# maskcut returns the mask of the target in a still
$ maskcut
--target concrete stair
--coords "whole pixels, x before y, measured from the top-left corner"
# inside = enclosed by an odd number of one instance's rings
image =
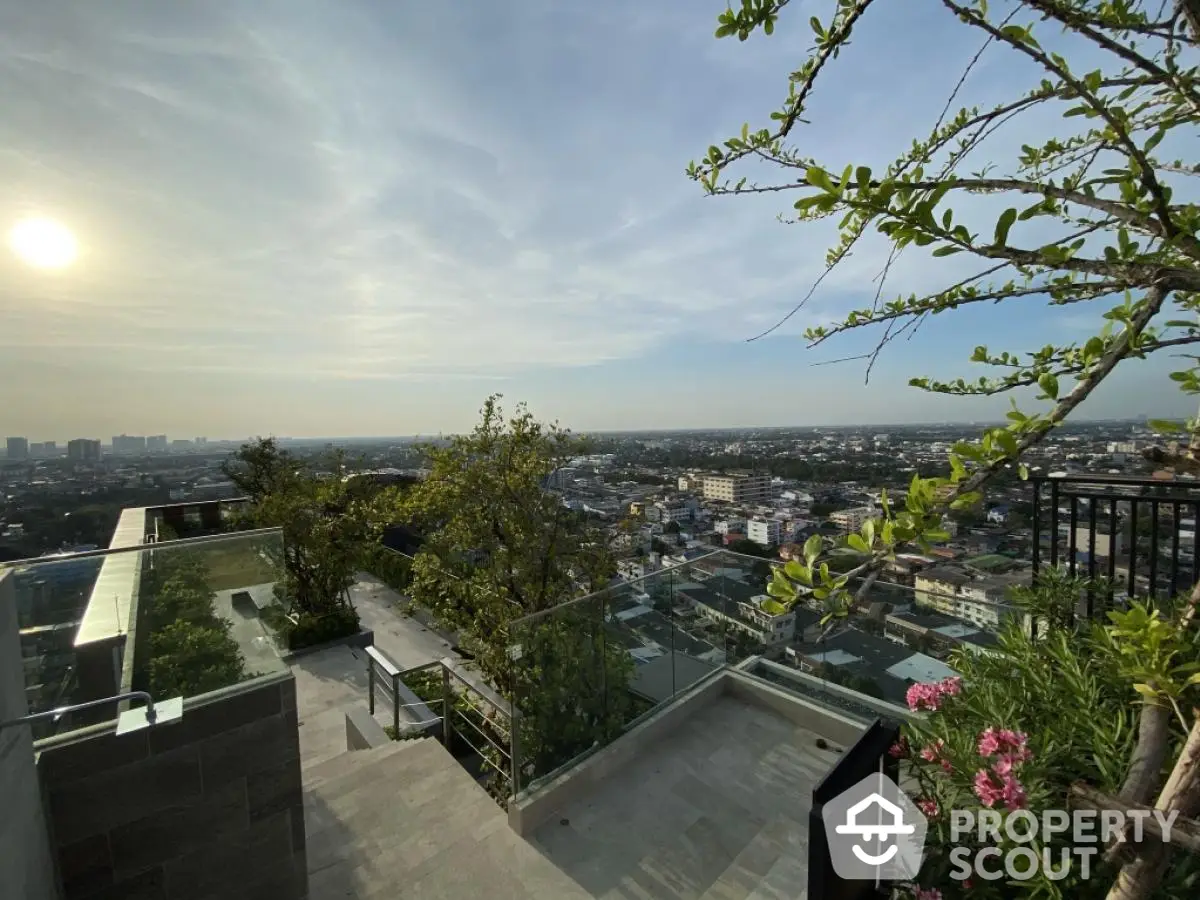
[[[589,895],[508,827],[506,814],[435,739],[423,738],[361,751],[350,751],[307,768],[303,771],[310,900],[409,898],[425,900],[486,896],[494,900],[552,897],[556,900],[581,900]]]

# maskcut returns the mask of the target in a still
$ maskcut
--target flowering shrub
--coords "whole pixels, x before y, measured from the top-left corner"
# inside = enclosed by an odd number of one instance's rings
[[[1090,877],[1083,879],[1077,864],[1059,881],[1039,871],[1028,880],[953,879],[949,850],[967,845],[971,859],[984,846],[998,846],[1002,854],[1019,845],[1002,835],[1002,842],[978,841],[973,833],[951,843],[950,810],[995,810],[1004,819],[1018,810],[1029,810],[1040,819],[1043,810],[1067,810],[1071,783],[1083,781],[1108,794],[1119,793],[1137,732],[1137,696],[1100,624],[1074,627],[1049,623],[1035,641],[1016,623],[1002,630],[996,654],[957,654],[950,662],[962,677],[910,687],[907,706],[917,714],[889,753],[901,759],[902,782],[929,821],[926,860],[918,879],[904,894],[918,900],[970,898],[1102,898],[1109,892],[1116,867],[1093,855]],[[1178,854],[1156,897],[1200,896],[1200,865],[1196,856]],[[1049,848],[1056,868],[1062,849],[1071,845],[1069,832],[1042,842],[1041,836],[1026,844],[1039,858]],[[994,870],[1001,862],[992,858],[987,865]]]

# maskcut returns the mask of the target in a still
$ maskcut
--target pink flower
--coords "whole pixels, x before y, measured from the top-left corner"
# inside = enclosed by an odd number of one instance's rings
[[[1006,755],[1001,757],[992,765],[992,771],[997,775],[1003,777],[1009,776],[1013,768],[1014,762],[1011,756]]]
[[[1014,777],[1010,775],[1003,778],[1002,799],[1009,810],[1025,809],[1026,805],[1026,793],[1020,782]]]
[[[940,890],[936,888],[927,888],[929,889],[916,888],[914,895],[915,900],[942,900],[942,894]]]
[[[931,798],[923,798],[916,801],[916,805],[927,818],[937,818],[939,811],[939,807],[937,801]]]
[[[1009,729],[998,730],[990,727],[979,734],[977,745],[978,754],[985,758],[1000,756],[1001,760],[1007,760],[1007,769],[1000,774],[1005,774],[1011,766],[1029,760],[1032,755],[1027,746],[1027,734]]]
[[[978,751],[979,755],[986,758],[994,755],[1000,751],[1001,745],[998,735],[995,729],[989,727],[980,734],[978,741]]]
[[[934,683],[921,683],[911,685],[906,694],[906,700],[910,710],[917,711],[924,709],[935,711],[940,708],[943,696],[956,696],[962,692],[961,678],[953,677]]]
[[[950,763],[943,754],[945,742],[939,738],[938,740],[922,749],[920,753],[921,758],[928,762],[939,764],[944,771],[948,773],[953,770]]]
[[[984,806],[990,808],[1003,798],[1003,788],[995,785],[990,774],[987,770],[979,769],[974,778],[973,788],[974,792]]]
[[[894,758],[906,758],[909,754],[910,750],[907,738],[902,735],[889,749],[888,754]]]

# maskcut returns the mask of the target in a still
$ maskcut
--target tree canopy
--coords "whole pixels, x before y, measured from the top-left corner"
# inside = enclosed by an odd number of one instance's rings
[[[399,495],[398,488],[368,489],[348,477],[349,469],[341,455],[332,456],[323,472],[279,447],[274,438],[260,438],[244,445],[223,468],[229,478],[253,501],[249,522],[259,527],[280,527],[283,533],[282,564],[287,579],[282,591],[287,610],[297,615],[317,617],[343,613],[351,609],[347,588],[352,584],[366,548],[374,544],[385,525],[393,519]]]
[[[540,422],[522,405],[506,416],[497,395],[487,399],[472,433],[454,438],[446,446],[427,448],[428,476],[404,498],[404,517],[426,537],[413,562],[409,589],[412,599],[464,634],[477,664],[492,685],[513,701],[525,716],[521,754],[534,774],[546,773],[599,741],[613,737],[630,717],[635,703],[627,689],[634,663],[620,642],[609,639],[604,601],[586,601],[522,624],[516,621],[529,614],[547,611],[577,596],[601,588],[616,570],[603,528],[572,511],[550,488],[558,471],[587,448],[581,440],[555,425]]]

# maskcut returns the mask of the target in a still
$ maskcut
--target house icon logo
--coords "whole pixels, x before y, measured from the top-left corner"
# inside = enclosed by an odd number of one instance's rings
[[[821,812],[832,864],[836,873],[844,879],[877,881],[910,880],[916,877],[922,863],[927,827],[926,818],[894,781],[882,773],[874,773],[825,804]]]

